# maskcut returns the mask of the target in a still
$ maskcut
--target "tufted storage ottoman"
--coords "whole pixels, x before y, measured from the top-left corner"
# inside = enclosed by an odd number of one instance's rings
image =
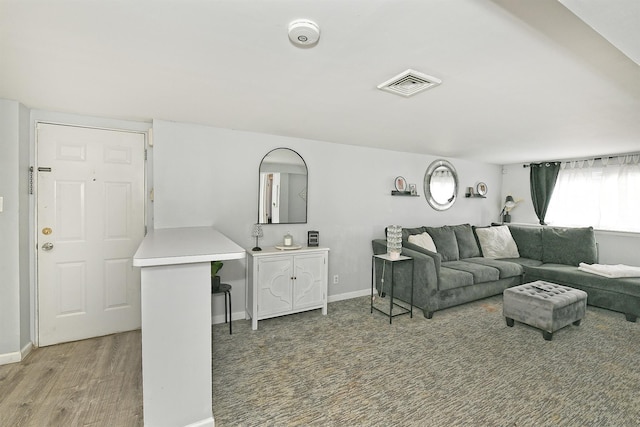
[[[515,320],[537,328],[542,329],[544,340],[551,340],[554,332],[572,323],[578,327],[586,311],[587,292],[544,281],[536,281],[506,289],[503,293],[503,312],[508,326],[513,326]]]

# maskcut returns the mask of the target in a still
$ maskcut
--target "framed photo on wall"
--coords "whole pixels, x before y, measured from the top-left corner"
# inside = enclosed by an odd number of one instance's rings
[[[400,176],[399,176],[395,178],[395,187],[397,191],[399,191],[403,192],[407,191],[407,183],[404,177]]]
[[[488,191],[487,185],[483,182],[481,182],[477,184],[476,193],[484,197],[487,193]]]

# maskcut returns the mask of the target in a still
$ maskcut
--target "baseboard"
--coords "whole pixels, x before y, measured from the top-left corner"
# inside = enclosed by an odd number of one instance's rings
[[[23,359],[31,352],[33,348],[33,343],[31,342],[29,342],[22,348],[21,353],[21,360],[25,360]]]
[[[211,321],[212,326],[214,324],[225,323],[225,318],[224,311],[223,313],[218,315],[212,316]],[[239,312],[234,312],[231,316],[232,320],[242,320],[246,319],[246,314],[244,310]]]
[[[371,295],[371,288],[363,290],[357,291],[338,294],[329,296],[328,301],[329,303],[344,300],[366,296]],[[242,320],[251,319],[244,310],[242,312],[236,312],[232,313],[232,320]],[[223,313],[211,317],[211,324],[217,324],[225,322],[225,317]]]
[[[358,291],[350,292],[334,295],[329,296],[328,301],[329,303],[344,300],[366,296],[371,296],[371,288]]]
[[[29,354],[33,347],[33,344],[30,342],[22,348],[21,351],[2,354],[0,354],[0,365],[2,365],[20,362]]]
[[[14,363],[21,361],[21,353],[19,352],[14,352],[10,353],[0,354],[0,365],[2,365]]]

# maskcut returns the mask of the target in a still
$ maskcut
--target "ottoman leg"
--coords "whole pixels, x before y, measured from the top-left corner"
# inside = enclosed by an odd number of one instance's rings
[[[505,319],[506,321],[507,326],[512,327],[514,326],[514,319],[506,317]]]
[[[581,319],[578,320],[574,322],[573,321],[573,325],[578,326],[581,324]]]
[[[548,341],[551,341],[552,339],[553,333],[547,331],[543,331],[543,338]]]

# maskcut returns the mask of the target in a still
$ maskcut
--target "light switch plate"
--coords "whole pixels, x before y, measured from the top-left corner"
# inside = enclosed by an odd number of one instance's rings
[[[4,197],[0,196],[0,212],[3,212],[3,198]]]

